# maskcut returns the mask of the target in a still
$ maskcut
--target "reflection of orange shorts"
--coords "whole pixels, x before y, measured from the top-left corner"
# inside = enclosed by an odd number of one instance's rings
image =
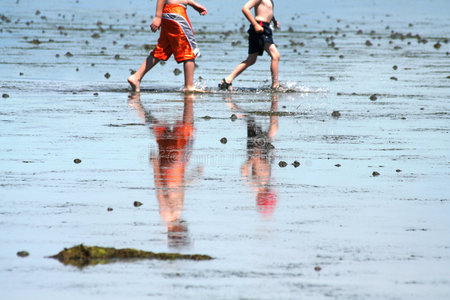
[[[198,46],[195,39],[191,24],[186,13],[186,9],[184,6],[176,4],[165,4],[163,11],[160,36],[156,48],[151,53],[155,58],[166,61],[173,53],[176,61],[179,63],[183,61],[195,59],[199,52]]]
[[[153,130],[158,144],[161,173],[162,180],[170,181],[183,178],[185,167],[189,160],[194,128],[192,123],[177,122],[172,129],[169,127],[158,125],[154,126]]]

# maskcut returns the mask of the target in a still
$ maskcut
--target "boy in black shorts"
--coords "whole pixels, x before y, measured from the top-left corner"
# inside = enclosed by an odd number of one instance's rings
[[[249,35],[249,54],[246,60],[242,62],[226,77],[222,81],[219,85],[219,89],[224,90],[232,90],[232,81],[245,70],[256,62],[258,56],[261,56],[265,50],[271,57],[272,90],[279,88],[278,73],[280,55],[272,39],[272,29],[270,28],[270,24],[273,20],[275,26],[279,29],[279,25],[274,16],[274,5],[273,0],[249,0],[242,9],[242,11],[251,24],[248,31]],[[251,12],[252,7],[256,13],[254,18]]]

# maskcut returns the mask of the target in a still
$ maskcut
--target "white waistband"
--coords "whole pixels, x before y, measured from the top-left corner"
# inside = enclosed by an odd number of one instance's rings
[[[185,8],[186,10],[187,6],[188,5],[181,4],[177,4]],[[165,0],[165,4],[168,4],[167,1],[168,0]]]

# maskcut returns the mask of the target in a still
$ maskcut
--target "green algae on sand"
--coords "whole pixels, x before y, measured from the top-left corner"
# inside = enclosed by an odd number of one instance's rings
[[[196,261],[209,260],[214,259],[207,255],[202,255],[198,254],[190,255],[175,253],[157,253],[151,252],[128,248],[124,249],[120,249],[92,246],[86,246],[81,244],[70,248],[66,248],[55,255],[48,257],[51,258],[57,259],[62,263],[66,265],[71,265],[81,267],[92,265],[102,264],[119,261],[142,259],[173,260],[192,260]]]

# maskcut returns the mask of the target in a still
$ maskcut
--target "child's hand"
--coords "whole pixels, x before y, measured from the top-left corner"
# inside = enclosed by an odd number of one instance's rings
[[[199,4],[196,4],[198,5],[193,8],[201,15],[206,15],[207,13],[207,9],[203,6]]]
[[[273,22],[275,23],[275,27],[276,29],[280,29],[280,23],[277,21]]]
[[[256,32],[261,34],[262,33],[264,32],[264,29],[261,25],[257,24],[255,25],[257,26],[254,26]]]
[[[161,26],[161,18],[157,17],[155,17],[152,22],[150,26],[150,27],[152,31],[152,32],[156,32]]]

